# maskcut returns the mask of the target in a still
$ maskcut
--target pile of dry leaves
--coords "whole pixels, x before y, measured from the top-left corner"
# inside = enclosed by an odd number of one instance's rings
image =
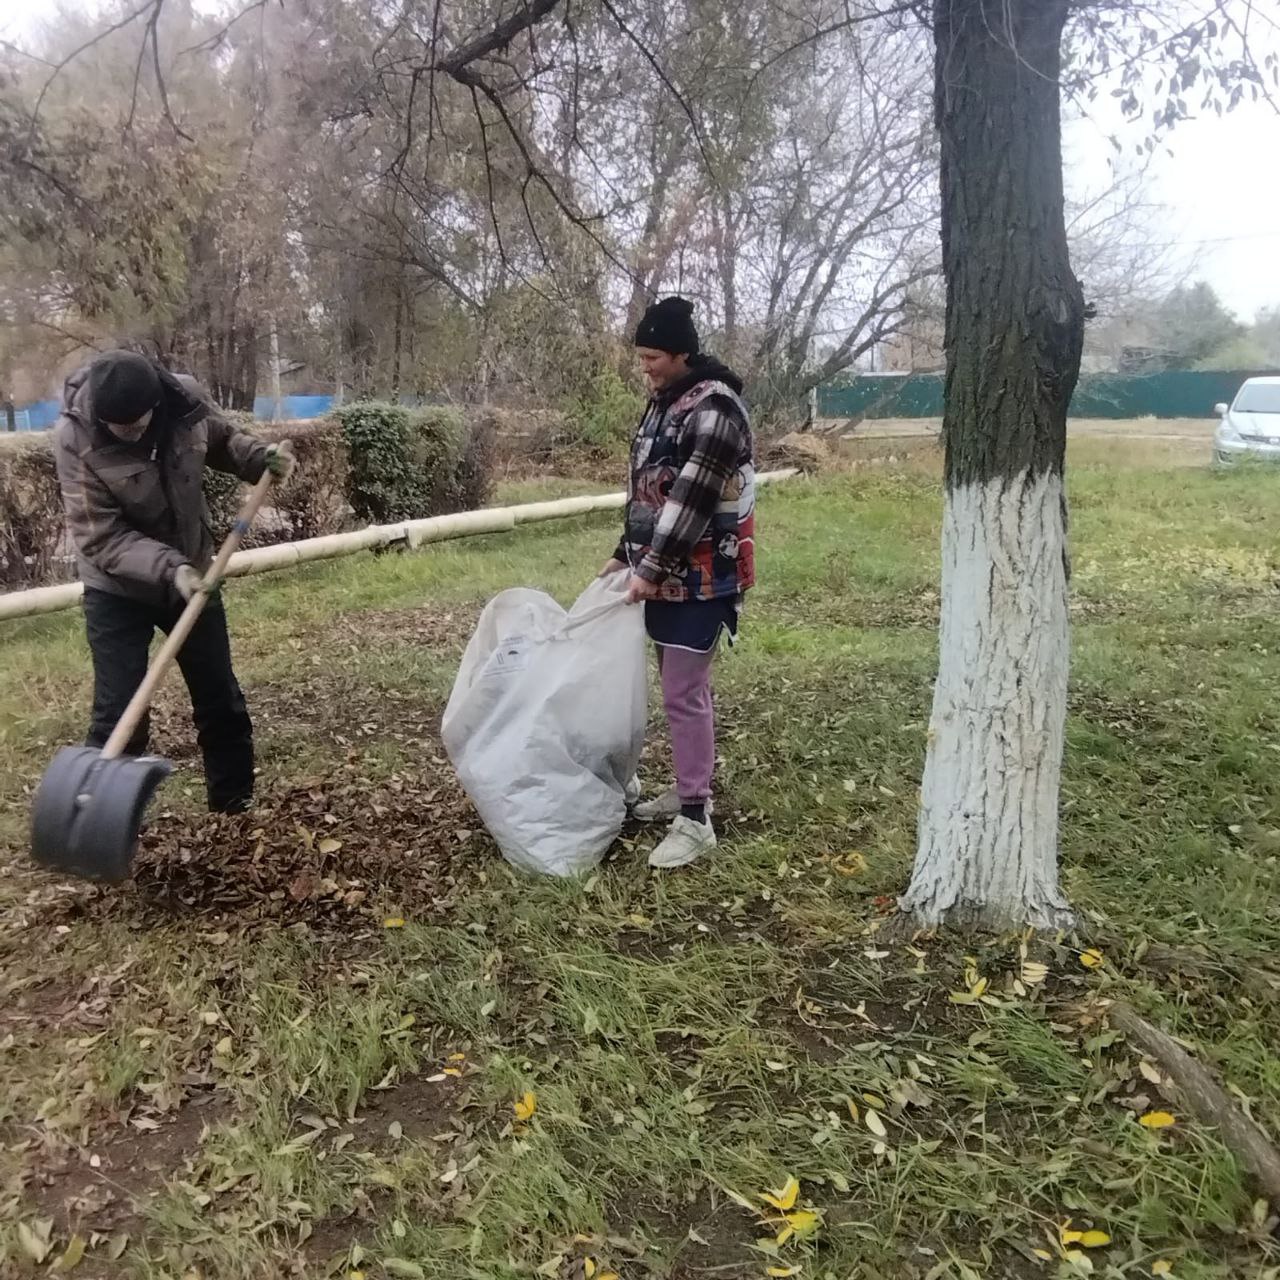
[[[161,810],[143,832],[132,882],[97,899],[104,910],[118,910],[121,893],[145,913],[235,916],[238,922],[261,920],[317,923],[392,913],[418,916],[447,910],[472,874],[492,856],[485,842],[473,838],[474,813],[446,761],[433,759],[374,782],[367,781],[357,754],[328,774],[266,791],[250,815],[185,817]]]

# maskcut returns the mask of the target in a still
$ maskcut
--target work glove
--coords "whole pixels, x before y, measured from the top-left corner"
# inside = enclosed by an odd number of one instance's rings
[[[296,465],[296,461],[290,442],[286,441],[278,445],[270,445],[266,455],[266,468],[274,478],[277,484],[282,485],[288,481]]]
[[[202,580],[201,576],[191,565],[183,564],[176,569],[173,579],[174,588],[182,597],[188,603],[200,588]]]
[[[185,602],[189,602],[196,593],[202,590],[212,599],[218,598],[221,590],[221,581],[209,586],[204,586],[204,578],[192,566],[184,564],[175,571],[173,582],[174,586]]]

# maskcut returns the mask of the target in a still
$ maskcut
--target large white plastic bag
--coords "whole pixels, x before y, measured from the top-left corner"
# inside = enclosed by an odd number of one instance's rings
[[[487,604],[464,656],[442,724],[443,742],[465,788],[507,860],[523,869],[560,876],[575,875],[596,865],[620,833],[625,817],[624,789],[638,768],[647,721],[647,672],[643,608],[625,604],[626,574],[595,581],[567,612],[547,594],[526,588],[505,591]]]

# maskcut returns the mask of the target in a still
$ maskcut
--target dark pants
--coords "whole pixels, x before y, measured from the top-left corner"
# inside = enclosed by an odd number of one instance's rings
[[[216,812],[241,812],[252,803],[254,769],[252,727],[242,692],[233,671],[225,613],[221,600],[211,598],[176,658],[190,693],[195,724],[204,761],[209,809]],[[146,672],[150,642],[156,629],[168,633],[177,621],[181,610],[150,605],[124,596],[87,588],[83,594],[87,635],[92,655],[95,679],[92,719],[86,745],[103,747]],[[145,716],[126,747],[126,754],[138,755],[146,752],[149,735],[149,718]]]

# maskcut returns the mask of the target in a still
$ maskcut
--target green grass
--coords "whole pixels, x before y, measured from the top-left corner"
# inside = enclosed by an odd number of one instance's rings
[[[1090,1253],[1095,1276],[1145,1277],[1162,1257],[1182,1280],[1280,1274],[1255,1193],[1227,1150],[1138,1073],[1139,1056],[1105,1028],[1097,999],[1121,994],[1192,1045],[1273,1132],[1280,1126],[1276,951],[1280,938],[1280,738],[1275,529],[1280,522],[1280,476],[1109,464],[1105,445],[1073,444],[1075,663],[1063,798],[1064,879],[1082,918],[1081,937],[1030,943],[1051,972],[1044,987],[1014,991],[1020,940],[881,945],[874,931],[908,873],[934,663],[939,492],[933,459],[785,485],[761,501],[761,576],[739,646],[719,671],[726,827],[720,855],[689,873],[658,879],[645,872],[641,838],[584,882],[534,881],[509,870],[478,835],[459,847],[465,887],[448,906],[398,900],[404,928],[382,928],[380,913],[302,924],[270,919],[289,886],[263,882],[265,921],[195,909],[158,914],[136,889],[64,889],[28,869],[22,844],[28,793],[53,748],[81,732],[88,691],[86,652],[73,614],[7,625],[0,674],[0,835],[14,859],[0,887],[0,1249],[27,1268],[17,1225],[55,1260],[79,1223],[87,1274],[241,1280],[286,1274],[486,1280],[586,1275],[585,1258],[627,1280],[757,1277],[796,1264],[806,1279],[1076,1276],[1054,1246],[1061,1224],[1106,1230],[1113,1243]],[[408,555],[362,556],[232,585],[229,595],[239,670],[258,718],[264,788],[315,787],[348,766],[371,786],[448,776],[428,735],[478,607],[500,588],[534,583],[570,599],[610,551],[613,519],[548,524]],[[795,1176],[821,1227],[766,1252],[772,1231],[739,1205]],[[105,1159],[129,1218],[91,1234],[105,1211],[91,1205],[73,1222],[53,1207],[84,1189],[92,1153]],[[163,806],[187,817],[201,858],[198,775],[186,768],[165,788]],[[187,742],[181,697],[169,690],[159,720],[166,750]],[[1163,1135],[1135,1123],[1141,1093],[1180,1116]],[[953,1003],[970,966],[990,978],[993,1003]],[[389,815],[344,792],[375,840]],[[539,482],[501,494],[522,501],[578,490]],[[1078,964],[1085,940],[1107,954],[1098,972]],[[537,1112],[521,1123],[511,1105],[530,1090]]]

